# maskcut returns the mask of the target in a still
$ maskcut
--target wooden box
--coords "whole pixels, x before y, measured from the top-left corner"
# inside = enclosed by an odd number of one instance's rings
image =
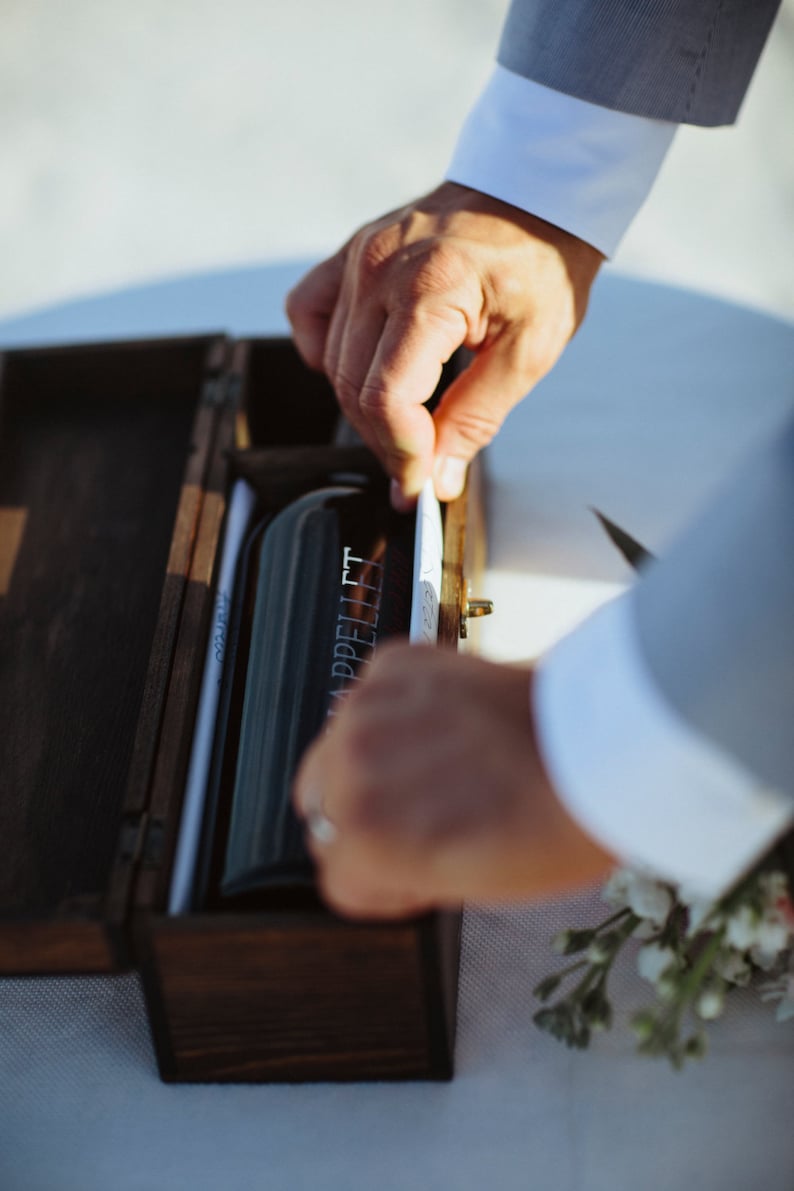
[[[452,1072],[460,914],[445,912],[398,924],[354,924],[335,917],[317,900],[252,911],[167,913],[167,896],[213,599],[230,467],[249,468],[274,494],[322,484],[329,467],[347,463],[347,448],[331,447],[338,412],[327,382],[303,368],[288,341],[202,338],[14,351],[2,358],[0,445],[0,827],[5,862],[0,873],[0,974],[140,972],[162,1078],[177,1081],[237,1081],[449,1078]],[[460,631],[466,498],[445,510],[445,551],[439,642],[454,649]]]

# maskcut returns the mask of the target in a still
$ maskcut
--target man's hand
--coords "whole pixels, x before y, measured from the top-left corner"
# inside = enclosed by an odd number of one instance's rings
[[[357,917],[397,917],[466,900],[500,902],[536,897],[572,888],[605,875],[613,860],[574,824],[555,796],[538,755],[530,712],[530,672],[430,648],[394,644],[381,650],[365,678],[346,698],[343,710],[306,755],[296,778],[294,797],[299,814],[310,819],[319,815],[325,829],[319,841],[308,834],[324,897],[340,912]]]
[[[603,258],[598,251],[579,239],[508,204],[453,183],[445,183],[429,195],[364,227],[335,255],[312,270],[287,297],[287,309],[298,349],[309,366],[327,372],[344,412],[393,477],[392,498],[398,508],[408,507],[432,472],[438,497],[451,500],[462,491],[466,465],[497,431],[508,412],[551,369],[584,316],[590,288]],[[461,344],[476,353],[473,363],[448,389],[433,419],[423,405],[436,389],[442,366]]]

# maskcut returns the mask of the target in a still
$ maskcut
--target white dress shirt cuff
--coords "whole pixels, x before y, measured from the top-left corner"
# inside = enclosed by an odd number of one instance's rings
[[[614,111],[544,87],[497,65],[486,87],[464,125],[446,178],[511,204],[578,236],[608,257],[613,255],[619,242],[648,193],[674,135],[677,124]]]
[[[644,662],[636,631],[630,593],[605,606],[550,650],[538,667],[534,707],[541,754],[557,793],[567,810],[596,841],[626,862],[709,899],[721,897],[769,848],[794,819],[794,806],[782,795],[761,787],[757,779],[685,722],[661,694]]]

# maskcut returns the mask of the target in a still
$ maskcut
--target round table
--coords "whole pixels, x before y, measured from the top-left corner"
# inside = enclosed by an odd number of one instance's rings
[[[612,989],[620,1023],[584,1053],[567,1050],[534,1027],[532,987],[557,963],[548,942],[560,927],[593,922],[602,914],[596,893],[584,893],[564,901],[507,909],[470,909],[465,913],[455,1079],[448,1085],[165,1086],[158,1079],[137,977],[13,979],[0,982],[0,1186],[6,1191],[246,1191],[256,1188],[356,1191],[525,1191],[676,1191],[694,1185],[705,1191],[790,1191],[794,1183],[794,1030],[748,992],[737,992],[712,1030],[710,1055],[680,1072],[635,1055],[626,1019],[649,992],[628,961],[616,972]],[[596,506],[658,552],[744,452],[781,421],[790,403],[794,326],[708,297],[625,278],[607,270],[595,290],[586,324],[554,372],[510,418],[485,459],[489,562],[482,593],[497,604],[481,645],[490,656],[507,660],[532,656],[632,578],[589,511]],[[225,330],[235,336],[286,332],[282,297],[306,263],[292,262],[189,277],[64,305],[0,323],[0,347]]]

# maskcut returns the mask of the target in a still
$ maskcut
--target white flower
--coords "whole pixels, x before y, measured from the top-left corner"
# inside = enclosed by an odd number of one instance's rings
[[[613,871],[602,891],[603,898],[618,910],[626,908],[643,920],[648,920],[656,927],[662,927],[673,905],[673,898],[670,890],[667,886],[645,874],[625,868],[620,868]]]
[[[773,980],[759,986],[759,993],[762,1001],[780,1000],[776,1013],[777,1022],[781,1022],[794,1018],[794,952],[789,957],[788,970]]]
[[[756,943],[756,930],[758,919],[757,915],[748,905],[741,905],[731,916],[727,924],[726,940],[729,944],[741,951],[747,950]]]
[[[663,947],[656,943],[649,943],[641,948],[637,956],[637,965],[639,973],[643,978],[653,984],[657,984],[661,975],[676,964],[676,954],[669,948]]]
[[[602,890],[602,898],[609,904],[620,910],[628,907],[627,891],[629,880],[632,875],[628,869],[616,868],[610,875]]]
[[[768,972],[772,970],[777,966],[779,958],[779,953],[770,953],[765,951],[760,947],[757,946],[750,949],[749,954],[749,959],[754,966],[762,971]]]
[[[758,884],[767,905],[773,906],[788,896],[788,880],[786,874],[778,870],[763,873],[758,879]]]
[[[649,920],[658,926],[662,926],[666,920],[673,905],[673,898],[668,888],[659,882],[640,874],[632,873],[626,892],[629,907],[638,917]]]
[[[747,905],[742,905],[729,917],[727,924],[726,939],[729,944],[741,951],[754,950],[754,962],[758,962],[760,966],[766,966],[788,945],[791,933],[789,926],[782,910],[776,906],[767,906],[762,913]],[[755,954],[759,955],[760,959],[756,961]]]
[[[764,916],[759,924],[757,932],[757,945],[760,951],[771,956],[775,956],[787,946],[789,939],[789,930],[788,925],[779,914],[775,912]]]
[[[595,965],[602,965],[606,963],[611,959],[614,949],[607,945],[601,939],[595,939],[588,947],[586,953],[586,957],[589,963]]]
[[[696,1011],[701,1018],[705,1020],[712,1020],[716,1018],[721,1014],[724,1007],[725,1000],[724,993],[721,989],[713,987],[705,990],[700,994],[695,1005]]]
[[[745,986],[751,978],[752,970],[747,960],[741,953],[731,949],[718,951],[713,963],[713,968],[718,975],[728,982],[740,986]]]

